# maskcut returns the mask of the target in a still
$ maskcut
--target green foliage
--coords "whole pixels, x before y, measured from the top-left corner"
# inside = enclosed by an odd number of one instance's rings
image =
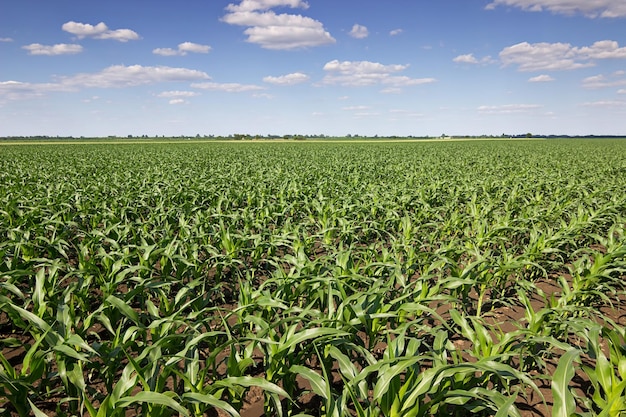
[[[551,379],[554,415],[619,415],[626,407],[624,331],[603,313],[624,299],[626,199],[625,141],[573,141],[404,143],[186,143],[33,145],[2,147],[0,163],[0,411],[24,416],[53,411],[59,415],[122,416],[129,410],[143,416],[201,416],[216,408],[237,417],[251,394],[261,391],[267,415],[387,416],[520,415],[517,405],[532,391],[541,398],[538,379]],[[577,372],[591,384],[587,392],[576,391],[571,382]],[[502,312],[515,310],[520,315],[512,330]],[[306,393],[318,397],[321,407],[307,410]],[[17,358],[7,359],[11,348],[20,352]]]

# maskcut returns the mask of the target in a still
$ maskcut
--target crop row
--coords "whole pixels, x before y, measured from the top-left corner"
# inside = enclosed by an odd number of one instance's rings
[[[482,415],[515,416],[534,410],[541,415],[617,415],[626,410],[626,367],[624,303],[626,196],[625,142],[582,141],[361,144],[276,143],[10,146],[0,153],[0,348],[1,409],[11,415],[165,416],[249,413],[258,393],[266,415],[385,416]]]

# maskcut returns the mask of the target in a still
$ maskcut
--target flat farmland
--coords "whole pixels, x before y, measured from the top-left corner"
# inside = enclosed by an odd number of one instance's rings
[[[626,140],[571,140],[532,141],[386,142],[123,143],[25,144],[0,147],[0,414],[10,416],[372,416],[618,416],[626,411]]]

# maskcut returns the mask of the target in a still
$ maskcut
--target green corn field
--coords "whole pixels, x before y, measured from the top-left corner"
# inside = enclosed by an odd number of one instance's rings
[[[0,146],[0,414],[8,416],[153,416],[361,416],[626,416],[626,140],[580,140],[365,143],[260,142],[254,143],[31,144]]]

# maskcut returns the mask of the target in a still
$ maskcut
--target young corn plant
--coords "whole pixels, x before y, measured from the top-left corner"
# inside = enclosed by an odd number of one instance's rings
[[[595,362],[595,366],[582,366],[591,383],[593,390],[590,401],[586,400],[588,407],[600,416],[607,417],[620,416],[626,412],[626,348],[624,344],[624,332],[604,327],[600,330],[596,328],[590,332],[589,355]],[[603,341],[608,344],[608,357],[606,356],[602,345]]]

